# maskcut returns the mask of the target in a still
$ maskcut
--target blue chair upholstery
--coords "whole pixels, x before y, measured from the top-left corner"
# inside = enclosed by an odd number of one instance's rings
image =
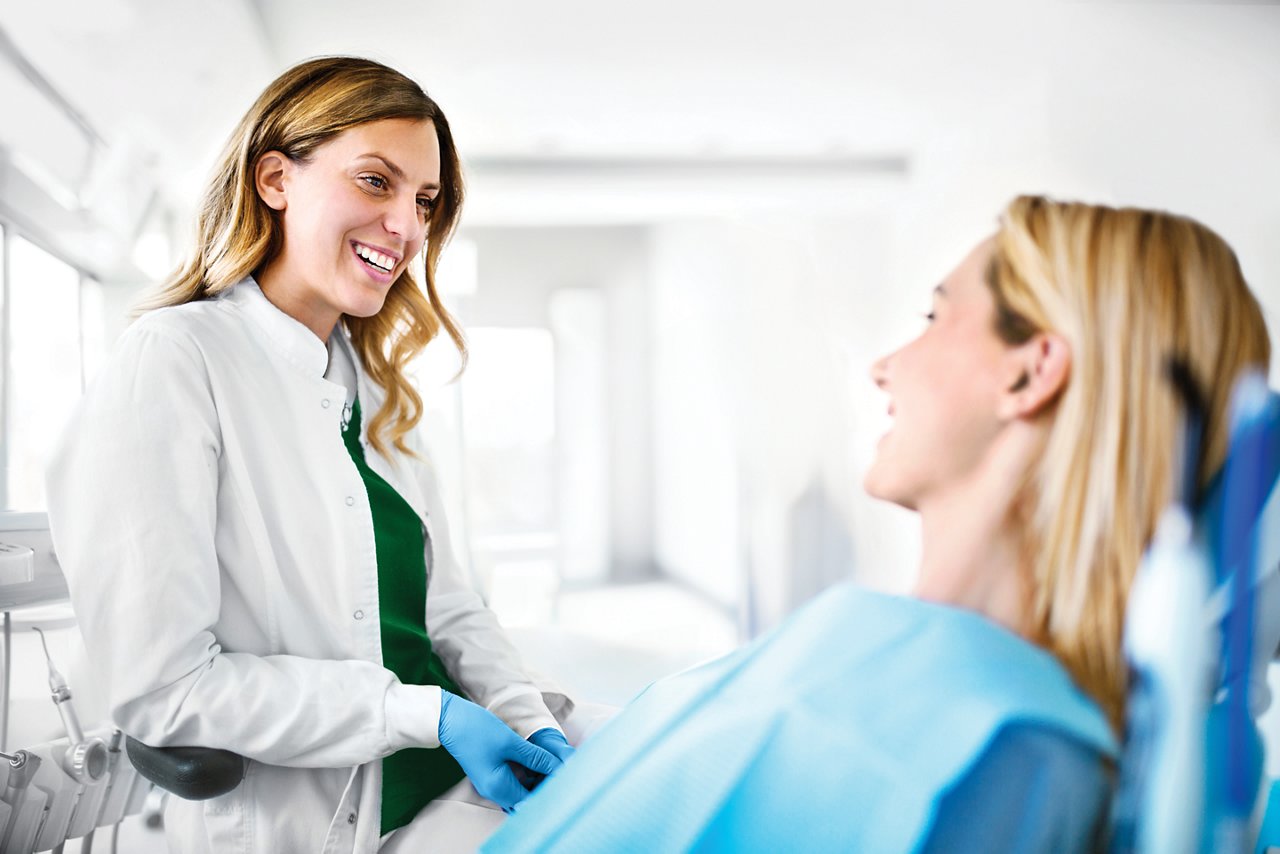
[[[1251,802],[1264,784],[1271,800],[1258,842],[1258,851],[1280,844],[1280,784],[1262,781],[1263,747],[1256,720],[1272,701],[1267,683],[1267,669],[1280,650],[1280,396],[1273,391],[1257,402],[1253,415],[1237,426],[1225,467],[1206,495],[1200,518],[1218,587],[1211,605],[1211,618],[1219,618],[1222,660],[1218,694],[1210,714],[1207,764],[1206,803],[1211,815],[1247,798]],[[1248,589],[1237,589],[1232,581],[1239,576],[1251,579]],[[1239,619],[1242,607],[1252,609],[1252,619]]]

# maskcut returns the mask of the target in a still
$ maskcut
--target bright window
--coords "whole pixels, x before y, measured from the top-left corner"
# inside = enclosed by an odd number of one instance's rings
[[[8,509],[26,511],[45,509],[44,470],[55,444],[80,395],[83,378],[81,335],[81,277],[74,268],[16,235],[9,239],[9,279],[7,283],[10,335],[8,346],[11,385],[8,400],[8,478],[6,494]]]
[[[5,259],[7,248],[5,227],[0,223],[0,510],[8,509],[9,505],[7,498],[8,486],[9,427],[8,418],[9,407],[6,396],[11,392],[8,386],[8,375],[10,368],[10,362],[8,357],[9,337],[5,320],[8,295],[8,285],[6,280],[7,266]]]
[[[474,328],[468,331],[470,360],[461,382],[462,435],[465,443],[465,473],[472,551],[478,576],[491,594],[492,606],[507,623],[535,622],[546,618],[558,580],[557,568],[556,415],[554,347],[550,332],[546,329]]]

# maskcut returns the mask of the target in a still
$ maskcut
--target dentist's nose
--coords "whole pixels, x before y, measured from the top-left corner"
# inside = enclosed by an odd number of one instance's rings
[[[415,239],[420,231],[425,230],[426,226],[420,217],[416,196],[410,194],[407,199],[402,198],[395,200],[389,204],[384,216],[384,228],[390,233],[397,236],[407,244]]]

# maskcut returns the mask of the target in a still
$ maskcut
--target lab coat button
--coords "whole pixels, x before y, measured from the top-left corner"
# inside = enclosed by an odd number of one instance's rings
[[[355,502],[355,498],[351,496],[347,496],[345,500],[348,507],[349,506],[353,506]]]
[[[363,610],[356,610],[353,614],[353,618],[356,620],[362,620],[364,616]]]
[[[321,404],[322,408],[328,409],[332,402],[328,399],[322,399]]]
[[[348,824],[354,824],[356,821],[356,813],[350,813],[347,818]]]

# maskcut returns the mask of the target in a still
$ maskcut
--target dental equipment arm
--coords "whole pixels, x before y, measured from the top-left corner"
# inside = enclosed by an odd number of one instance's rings
[[[53,701],[61,716],[68,739],[68,747],[63,756],[62,766],[69,776],[81,783],[92,783],[100,779],[107,770],[108,756],[105,743],[97,737],[86,739],[71,702],[72,694],[66,680],[56,668],[49,652],[44,632],[39,627],[32,629],[39,634],[48,666],[48,679]]]

